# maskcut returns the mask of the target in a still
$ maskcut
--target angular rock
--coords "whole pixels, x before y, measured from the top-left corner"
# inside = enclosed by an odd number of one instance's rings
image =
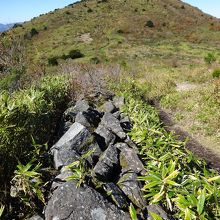
[[[73,173],[72,171],[68,169],[62,168],[61,171],[61,173],[57,176],[54,178],[51,188],[51,191],[54,191],[56,189],[65,182],[66,182],[68,177],[72,175]]]
[[[75,118],[78,112],[74,110],[76,109],[73,107],[75,106],[71,107],[67,109],[66,110],[63,114],[63,118],[65,122],[68,121],[72,122],[73,124],[75,122]]]
[[[148,213],[148,217],[147,220],[154,220],[154,219],[151,214],[152,213],[154,213],[158,215],[164,220],[169,220],[173,219],[169,217],[167,213],[163,210],[161,206],[155,204],[147,206]]]
[[[58,169],[63,166],[67,165],[73,162],[78,159],[79,156],[78,153],[82,152],[83,149],[88,148],[88,144],[89,145],[93,142],[93,138],[89,131],[82,125],[78,123],[74,123],[70,128],[60,139],[51,149],[51,151],[54,157],[54,160],[55,168]]]
[[[119,157],[117,149],[110,145],[105,151],[103,154],[100,158],[98,162],[95,166],[92,172],[93,176],[102,181],[111,181],[114,175],[118,168],[119,162]]]
[[[70,121],[65,121],[67,122],[63,121],[63,123],[62,121],[59,129],[59,134],[58,134],[60,137],[66,133],[72,125],[73,123]]]
[[[120,150],[121,152],[124,148],[128,148],[128,145],[126,143],[120,142],[118,143],[117,143],[113,146],[116,148]]]
[[[80,113],[77,113],[75,120],[75,122],[77,122],[81,124],[87,128],[88,129],[92,128],[91,127],[91,124],[90,123],[83,112],[78,112]]]
[[[127,135],[126,134],[123,130],[120,124],[120,121],[114,117],[111,113],[105,113],[102,119],[101,124],[103,125],[111,131],[121,139],[123,140],[126,139]]]
[[[109,183],[105,183],[103,187],[107,194],[108,195],[109,195],[114,202],[119,208],[124,209],[128,208],[129,204],[125,195],[118,186],[111,182]]]
[[[113,113],[117,111],[117,109],[114,104],[110,101],[106,102],[102,105],[101,109],[105,112],[108,113]]]
[[[91,124],[93,124],[94,127],[97,127],[100,122],[102,117],[103,117],[103,113],[101,113],[98,111],[94,109],[90,109],[92,108],[88,109],[87,111],[84,111],[85,116]]]
[[[94,152],[88,157],[86,159],[89,163],[90,165],[94,166],[98,161],[101,154],[103,153],[99,145],[97,144],[99,143],[94,142],[88,147],[90,148],[86,149],[80,153],[84,154],[91,150],[94,150]]]
[[[137,179],[137,174],[133,172],[128,172],[124,174],[122,174],[122,175],[118,182],[118,186],[131,201],[134,204],[138,207],[141,208],[145,208],[143,207],[147,204],[146,203],[141,190],[141,186]]]
[[[120,121],[120,124],[123,129],[123,130],[127,132],[131,130],[132,127],[131,122],[128,116],[123,117]]]
[[[134,150],[131,148],[124,146],[125,147],[121,148],[120,157],[120,165],[122,168],[122,172],[132,171],[136,173],[137,174],[141,173],[143,176],[146,172],[143,164]]]
[[[73,123],[75,122],[75,118],[77,114],[78,113],[83,111],[87,111],[90,107],[88,102],[84,100],[80,100],[76,102],[75,106],[69,108],[64,112],[63,117],[65,121],[71,121]]]
[[[124,141],[127,145],[135,150],[135,152],[139,153],[138,152],[138,149],[135,143],[131,140],[129,136],[127,136],[127,137]]]
[[[43,218],[42,217],[38,215],[36,215],[32,216],[33,217],[26,219],[29,220],[43,220]]]
[[[74,107],[77,112],[81,112],[86,111],[90,108],[90,106],[88,102],[89,101],[84,100],[80,100],[78,101],[77,101]]]
[[[113,116],[119,120],[120,120],[121,112],[119,111],[117,111],[113,113]]]
[[[54,192],[46,207],[45,212],[45,220],[59,220],[63,219],[68,220],[109,220],[107,219],[116,220],[126,220],[130,218],[128,214],[122,211],[112,204],[107,201],[96,191],[88,186],[81,187],[77,188],[75,183],[71,181],[64,183],[56,190]]]
[[[116,138],[117,137],[104,126],[101,123],[95,131],[96,139],[101,148],[104,149],[111,144],[113,144]]]
[[[117,97],[117,96],[113,98],[113,102],[116,107],[117,108],[121,108],[125,103],[125,98],[123,97]]]

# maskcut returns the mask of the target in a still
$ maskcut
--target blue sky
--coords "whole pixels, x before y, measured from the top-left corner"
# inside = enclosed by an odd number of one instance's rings
[[[220,0],[183,0],[183,1],[188,3],[199,8],[203,11],[216,17],[220,18]]]
[[[60,8],[77,1],[75,0],[47,0],[43,1],[35,0],[0,0],[0,23],[10,23],[30,20],[31,18],[50,11],[55,9],[56,8]],[[213,15],[220,18],[220,0],[184,0],[184,1],[200,8],[201,9],[205,12]]]
[[[34,17],[44,13],[48,12],[57,8],[61,8],[76,1],[77,0],[47,0],[43,1],[37,0],[0,0],[0,23],[10,23],[29,20]]]

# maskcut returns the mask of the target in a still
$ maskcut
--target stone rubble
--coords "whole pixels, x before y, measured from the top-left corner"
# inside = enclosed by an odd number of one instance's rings
[[[154,212],[159,215],[165,220],[169,219],[166,213],[160,206],[148,205],[143,195],[141,182],[136,178],[147,173],[144,166],[138,155],[137,145],[125,134],[131,129],[132,125],[130,119],[125,115],[119,111],[125,101],[124,97],[114,97],[113,100],[109,100],[103,104],[100,108],[95,108],[84,100],[78,101],[64,112],[61,125],[61,136],[57,143],[52,147],[50,151],[53,156],[55,169],[60,170],[60,173],[54,180],[51,187],[51,195],[44,212],[46,220],[59,220],[63,219],[68,220],[112,220],[116,219],[124,220],[131,219],[128,210],[131,202],[138,209],[139,219],[147,219],[152,219],[149,213],[147,218],[145,214],[146,210]],[[77,188],[77,183],[73,180],[67,181],[66,178],[72,175],[72,171],[67,170],[65,166],[79,160],[81,156],[91,150],[95,150],[89,157],[84,159],[89,166],[90,170],[89,180]]]

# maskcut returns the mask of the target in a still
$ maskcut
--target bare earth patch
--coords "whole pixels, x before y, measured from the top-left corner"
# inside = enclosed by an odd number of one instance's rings
[[[76,39],[80,42],[82,42],[88,44],[90,44],[93,40],[93,38],[91,38],[90,33],[86,33],[84,34],[83,34]]]
[[[172,116],[172,113],[168,113],[165,109],[161,108],[160,104],[156,101],[154,101],[153,105],[157,110],[161,120],[167,131],[172,132],[176,135],[177,139],[183,141],[187,140],[186,145],[186,147],[196,155],[201,158],[205,159],[208,164],[219,172],[220,172],[220,151],[216,149],[217,147],[214,149],[208,145],[213,145],[213,143],[208,142],[206,138],[201,138],[201,136],[193,136],[184,129],[184,126],[179,125],[181,124],[176,123]]]
[[[177,84],[176,89],[178,92],[184,91],[188,91],[196,89],[198,86],[196,84],[190,83],[186,81],[185,82],[179,83]]]

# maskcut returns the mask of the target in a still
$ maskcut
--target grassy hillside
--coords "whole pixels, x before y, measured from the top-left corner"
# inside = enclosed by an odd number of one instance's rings
[[[91,0],[87,1],[83,1],[49,13],[33,19],[19,27],[12,30],[9,34],[18,34],[24,36],[28,41],[28,55],[35,61],[46,62],[48,57],[65,55],[72,49],[80,49],[86,56],[85,61],[94,56],[99,56],[110,61],[116,49],[122,53],[130,54],[130,49],[141,45],[147,48],[155,44],[172,45],[183,41],[190,43],[207,43],[210,45],[217,45],[219,37],[220,24],[219,20],[203,13],[197,9],[180,1],[174,0],[128,0],[124,1],[116,0],[109,0],[105,1],[99,0]],[[36,30],[36,34],[33,30]],[[152,21],[152,23],[147,22]]]
[[[19,159],[24,164],[39,153],[38,144],[50,143],[50,138],[54,131],[60,112],[69,99],[83,93],[89,93],[104,83],[104,76],[109,75],[111,79],[116,73],[122,72],[122,85],[119,86],[118,81],[113,86],[119,94],[125,92],[132,95],[128,101],[131,105],[126,111],[136,124],[131,134],[133,140],[139,143],[139,138],[143,136],[140,146],[142,151],[146,143],[151,139],[151,150],[159,154],[154,158],[161,157],[164,148],[154,151],[154,143],[160,143],[157,135],[152,139],[145,134],[146,123],[141,119],[152,107],[146,106],[141,98],[140,102],[133,99],[143,97],[147,100],[156,100],[160,102],[162,108],[171,115],[176,124],[188,132],[207,148],[220,156],[220,130],[219,126],[220,116],[219,106],[220,102],[220,47],[219,43],[220,35],[220,20],[208,15],[193,7],[178,0],[89,0],[79,2],[40,16],[14,28],[0,36],[0,104],[2,108],[0,112],[1,124],[0,135],[3,137],[0,144],[1,154],[5,159],[0,166],[0,177],[8,173],[8,183]],[[4,200],[8,197],[9,186],[0,187],[0,191],[7,191],[0,200],[4,204]],[[130,78],[135,81],[135,85],[122,87],[125,78]],[[135,115],[132,100],[137,102],[139,114]],[[84,79],[85,73],[94,81],[89,83],[89,79]],[[159,117],[151,127],[159,125]],[[51,122],[44,125],[45,119]],[[11,170],[7,164],[10,159]],[[43,75],[50,76],[41,80]],[[139,86],[142,94],[137,93]],[[50,75],[62,75],[55,78]],[[199,197],[200,189],[195,195]],[[40,143],[32,143],[33,139]],[[163,145],[171,147],[170,143],[166,144]],[[13,92],[20,88],[24,89]],[[197,214],[194,206],[193,211]],[[69,80],[70,76],[75,78]],[[154,109],[152,115],[156,114]]]

